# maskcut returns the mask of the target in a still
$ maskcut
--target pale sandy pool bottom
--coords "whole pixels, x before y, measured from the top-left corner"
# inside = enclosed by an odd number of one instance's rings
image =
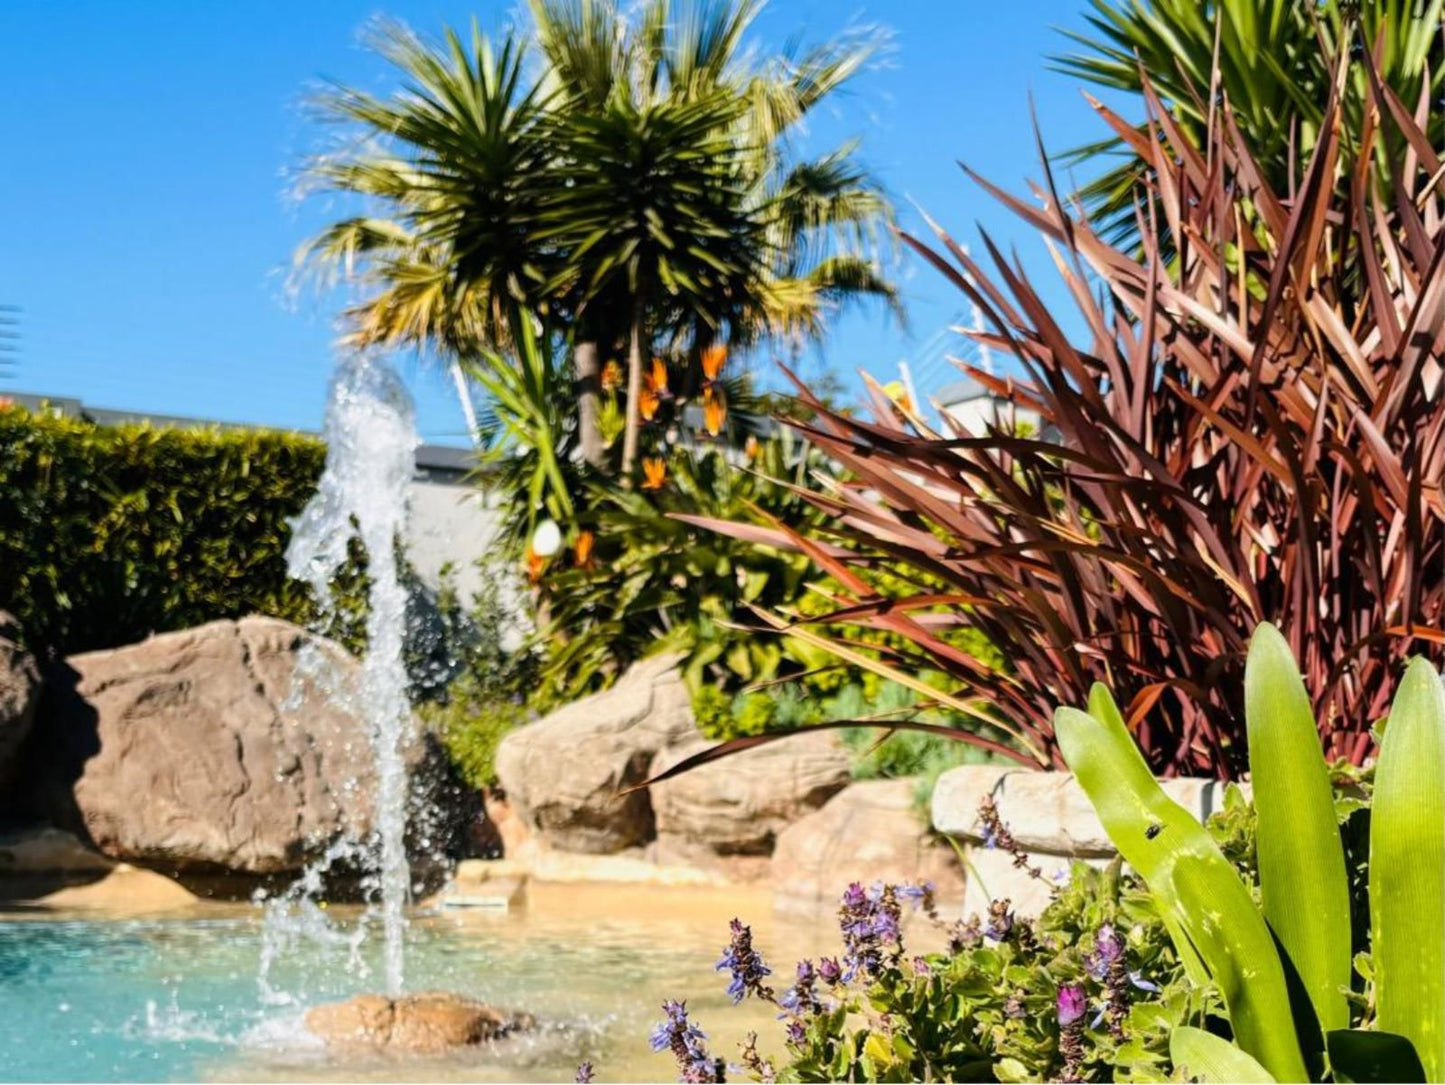
[[[668,1058],[650,1053],[646,1038],[665,998],[685,998],[718,1054],[732,1061],[747,1030],[760,1032],[764,1049],[779,1047],[781,1031],[772,1008],[751,1003],[733,1007],[714,968],[734,914],[753,924],[756,943],[772,962],[782,987],[798,957],[837,952],[836,926],[826,912],[814,921],[776,917],[767,891],[533,884],[525,907],[505,913],[448,909],[415,913],[408,932],[408,990],[452,990],[501,1006],[528,1009],[543,1023],[536,1034],[440,1059],[339,1058],[313,1042],[301,1023],[306,1007],[378,987],[377,938],[362,944],[359,968],[347,968],[345,951],[308,943],[299,945],[273,970],[272,983],[285,999],[265,998],[256,980],[262,940],[260,913],[251,906],[208,906],[150,918],[97,917],[94,913],[0,917],[0,1053],[9,1080],[378,1080],[570,1081],[578,1061],[590,1059],[605,1080],[668,1080],[675,1076]],[[356,915],[337,908],[334,919],[344,925]]]

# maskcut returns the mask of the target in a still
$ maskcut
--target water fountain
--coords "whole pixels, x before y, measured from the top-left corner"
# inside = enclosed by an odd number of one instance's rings
[[[367,727],[376,762],[373,863],[383,931],[385,987],[388,995],[400,995],[404,981],[404,941],[409,874],[405,843],[408,795],[405,750],[413,726],[403,654],[407,595],[398,575],[396,546],[405,526],[407,494],[418,443],[412,401],[396,372],[374,356],[360,355],[343,360],[333,378],[324,426],[328,455],[318,491],[295,522],[287,559],[290,575],[308,582],[323,605],[333,598],[333,582],[347,560],[351,541],[357,538],[366,550],[369,585],[366,625],[367,642],[356,706]]]

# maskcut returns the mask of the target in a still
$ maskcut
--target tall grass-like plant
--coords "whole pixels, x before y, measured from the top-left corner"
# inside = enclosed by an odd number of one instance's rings
[[[1271,186],[1226,99],[1198,143],[1182,133],[1145,81],[1149,139],[1105,114],[1148,164],[1138,209],[1142,255],[1112,245],[1048,183],[1031,204],[974,178],[1043,234],[1077,310],[1055,314],[1022,269],[985,237],[992,273],[940,229],[937,244],[905,240],[981,309],[992,329],[974,337],[1023,368],[1018,380],[964,367],[1008,404],[1041,418],[1045,435],[1027,438],[1004,423],[980,432],[935,433],[906,406],[877,395],[874,422],[843,416],[801,392],[817,419],[803,433],[850,472],[853,480],[808,494],[830,520],[809,538],[780,523],[774,537],[805,552],[841,585],[834,610],[817,618],[769,614],[771,625],[816,642],[818,625],[845,623],[898,634],[907,644],[883,666],[891,678],[928,668],[949,673],[956,685],[945,703],[1030,761],[1061,766],[1052,705],[1084,702],[1097,679],[1131,690],[1124,714],[1154,772],[1236,775],[1245,767],[1241,673],[1248,634],[1260,620],[1274,621],[1302,667],[1304,687],[1329,755],[1360,763],[1372,750],[1370,727],[1387,709],[1391,675],[1408,653],[1434,650],[1445,608],[1445,400],[1439,355],[1445,333],[1445,250],[1440,157],[1423,129],[1375,83],[1355,163],[1367,162],[1383,128],[1397,131],[1404,147],[1393,197],[1381,196],[1361,168],[1342,171],[1341,74],[1320,116],[1321,137],[1288,191]],[[994,669],[950,645],[945,630],[971,626],[999,648],[1008,666]],[[915,580],[917,591],[880,590],[878,569]]]
[[[1061,707],[1055,725],[1065,757],[1115,845],[1146,881],[1191,976],[1219,987],[1238,1049],[1227,1048],[1192,1029],[1180,1029],[1173,1042],[1173,1059],[1201,1080],[1445,1081],[1445,722],[1445,691],[1439,673],[1423,658],[1410,662],[1391,705],[1375,776],[1368,852],[1368,945],[1354,946],[1344,850],[1326,766],[1320,757],[1299,674],[1278,631],[1264,623],[1251,641],[1245,680],[1251,776],[1255,792],[1260,908],[1207,833],[1155,782],[1104,686],[1093,689],[1087,712]],[[1373,988],[1352,1013],[1347,996],[1354,982],[1350,962],[1357,948],[1372,962],[1359,973]],[[1305,997],[1292,998],[1291,976]]]

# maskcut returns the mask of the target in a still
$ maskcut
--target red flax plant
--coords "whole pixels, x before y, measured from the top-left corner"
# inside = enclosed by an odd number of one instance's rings
[[[1151,164],[1138,206],[1140,255],[1117,250],[1059,199],[1051,177],[1033,207],[974,177],[1046,238],[1088,332],[1072,342],[1019,266],[986,238],[993,277],[940,229],[936,246],[904,239],[981,308],[993,330],[974,337],[1019,361],[1026,376],[1006,381],[965,365],[973,377],[1020,410],[1038,414],[1051,439],[1028,438],[1006,425],[936,435],[907,406],[878,395],[873,422],[842,416],[799,387],[815,420],[797,428],[850,471],[851,481],[807,494],[830,517],[825,537],[804,538],[787,527],[710,526],[805,551],[839,586],[833,608],[819,617],[769,615],[769,624],[900,679],[928,670],[945,674],[953,688],[936,699],[969,712],[976,737],[1002,734],[1019,759],[1061,767],[1050,719],[1056,706],[1086,704],[1090,684],[1101,680],[1129,699],[1127,717],[1155,772],[1237,777],[1245,763],[1240,673],[1248,634],[1261,619],[1278,624],[1301,662],[1329,755],[1362,762],[1404,656],[1437,649],[1445,597],[1445,447],[1440,350],[1445,343],[1445,270],[1440,157],[1424,137],[1421,120],[1375,79],[1362,132],[1342,131],[1343,63],[1319,142],[1291,192],[1269,190],[1225,101],[1215,111],[1202,149],[1183,139],[1146,80],[1147,138],[1101,106],[1100,115]],[[1409,151],[1390,192],[1372,191],[1367,172],[1339,167],[1342,139],[1359,140],[1351,162],[1368,164],[1383,123],[1397,126]],[[869,664],[821,626],[886,630],[902,647]],[[982,631],[1007,662],[990,668],[957,646],[961,626]]]

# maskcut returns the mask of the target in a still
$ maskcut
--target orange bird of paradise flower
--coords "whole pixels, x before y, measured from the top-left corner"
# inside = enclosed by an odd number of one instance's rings
[[[726,405],[721,394],[712,387],[704,389],[704,424],[709,434],[716,437],[721,433],[726,417]]]
[[[667,373],[665,365],[660,358],[653,358],[651,371],[644,375],[644,384],[639,401],[639,409],[644,420],[651,421],[656,415],[661,403],[661,398],[667,391]]]
[[[643,457],[642,464],[644,474],[643,489],[653,491],[661,490],[666,483],[666,461],[659,457]]]
[[[594,534],[589,530],[583,530],[578,536],[574,547],[575,555],[575,563],[578,568],[590,568],[593,548],[595,540]]]
[[[525,560],[528,578],[531,583],[535,584],[539,582],[547,564],[546,558],[538,554],[528,545],[525,551]]]
[[[614,359],[607,362],[601,373],[601,388],[607,392],[612,392],[620,388],[623,382],[623,372],[619,363]]]
[[[713,344],[704,350],[701,360],[702,367],[705,378],[711,382],[717,379],[728,358],[728,351],[726,346],[721,344]]]

